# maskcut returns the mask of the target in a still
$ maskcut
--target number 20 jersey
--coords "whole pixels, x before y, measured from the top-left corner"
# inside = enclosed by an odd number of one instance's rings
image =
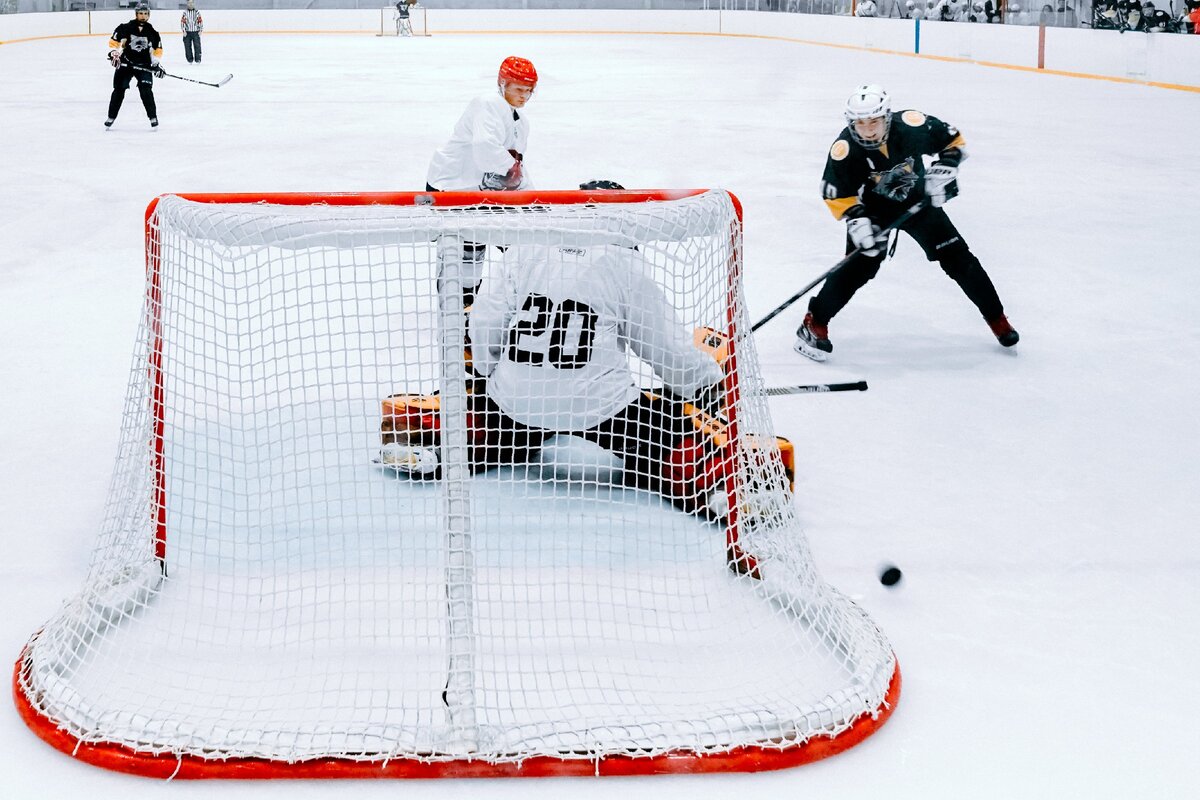
[[[628,353],[649,365],[668,388],[687,398],[721,379],[721,370],[710,356],[694,347],[690,330],[682,326],[660,287],[643,272],[640,253],[629,248],[609,245],[585,247],[511,246],[502,259],[489,265],[469,318],[475,369],[489,378],[487,392],[501,409],[520,423],[545,429],[583,431],[605,421],[633,401],[640,394]]]

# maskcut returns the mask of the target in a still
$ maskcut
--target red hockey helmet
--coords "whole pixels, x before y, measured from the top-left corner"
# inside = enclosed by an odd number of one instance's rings
[[[504,83],[513,82],[535,86],[538,81],[538,76],[533,64],[527,59],[510,55],[503,61],[499,69],[498,82]]]

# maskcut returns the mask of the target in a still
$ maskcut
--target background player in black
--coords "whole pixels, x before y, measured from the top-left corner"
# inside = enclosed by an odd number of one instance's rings
[[[831,147],[823,176],[823,198],[836,218],[847,220],[847,254],[859,249],[859,254],[827,278],[820,292],[810,300],[808,313],[797,331],[796,351],[820,362],[832,351],[827,325],[861,287],[875,277],[885,257],[887,238],[880,231],[925,197],[930,204],[901,226],[963,291],[979,310],[1004,347],[1014,346],[1020,338],[1005,317],[1003,306],[989,277],[941,206],[958,193],[956,178],[959,164],[964,157],[962,136],[953,126],[913,109],[892,113],[888,93],[876,84],[857,88],[847,101],[845,115],[848,124]],[[922,156],[926,155],[937,157],[927,169]]]
[[[152,127],[158,127],[156,105],[152,87],[154,75],[161,77],[164,73],[160,65],[162,50],[161,36],[149,23],[150,10],[147,4],[141,3],[135,8],[135,18],[118,26],[114,31],[109,43],[109,60],[116,69],[105,128],[110,128],[117,117],[131,80],[136,79],[142,102]]]

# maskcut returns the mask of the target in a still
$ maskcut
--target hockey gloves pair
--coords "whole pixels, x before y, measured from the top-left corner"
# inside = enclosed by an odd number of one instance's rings
[[[113,68],[117,69],[123,66],[122,57],[122,51],[118,49],[113,49],[108,52],[108,59]],[[160,62],[153,59],[150,68],[141,68],[159,78],[165,77],[166,73]]]

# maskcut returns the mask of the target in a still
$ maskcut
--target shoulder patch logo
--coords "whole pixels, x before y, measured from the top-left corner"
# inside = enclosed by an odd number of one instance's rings
[[[830,150],[830,156],[833,160],[838,161],[844,160],[849,154],[849,143],[843,139],[838,139],[833,145]]]
[[[902,116],[902,120],[907,124],[914,127],[919,127],[925,125],[927,118],[923,113],[915,110],[908,110],[903,112]]]

